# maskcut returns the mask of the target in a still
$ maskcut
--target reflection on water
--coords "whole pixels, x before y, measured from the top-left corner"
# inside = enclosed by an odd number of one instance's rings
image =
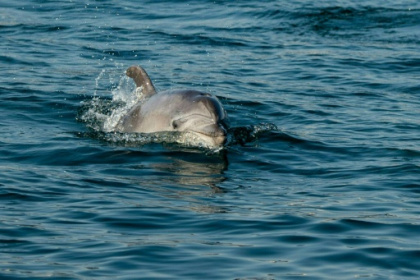
[[[216,195],[221,195],[228,191],[219,185],[227,179],[223,172],[227,170],[228,164],[227,156],[225,152],[215,155],[206,155],[202,153],[189,153],[183,153],[177,152],[176,155],[165,156],[164,160],[157,162],[150,163],[148,167],[153,169],[154,176],[147,176],[147,180],[143,179],[135,183],[140,186],[172,200],[176,200],[180,203],[185,202],[188,204],[188,208],[197,212],[213,213],[220,212],[226,212],[226,209],[215,205],[210,199]],[[144,169],[144,166],[139,166],[140,169]]]
[[[196,187],[206,186],[211,188],[216,193],[222,193],[225,191],[217,185],[227,179],[223,176],[223,172],[227,167],[227,161],[215,162],[195,162],[178,159],[172,159],[172,162],[164,163],[158,163],[153,166],[157,169],[166,172],[172,176],[168,178],[168,182],[173,182],[177,185]]]

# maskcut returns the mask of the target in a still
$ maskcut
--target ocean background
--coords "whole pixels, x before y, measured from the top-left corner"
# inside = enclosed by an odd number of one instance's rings
[[[416,279],[420,279],[420,2],[416,0],[318,1],[223,1],[191,0],[179,1],[1,0],[0,9],[0,279]],[[135,85],[123,75],[126,68],[134,64],[143,65],[158,89],[191,88],[212,93],[221,100],[230,118],[230,141],[224,149],[217,152],[185,147],[146,135],[123,135],[101,131],[99,124],[108,118],[120,96],[130,96]]]

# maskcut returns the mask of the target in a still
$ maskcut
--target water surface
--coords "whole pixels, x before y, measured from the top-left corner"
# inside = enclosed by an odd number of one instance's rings
[[[420,263],[420,174],[420,6],[418,1],[293,1],[142,1],[5,1],[0,10],[0,173],[0,277],[6,279],[277,279],[419,279]],[[125,68],[139,63],[148,71],[157,89],[193,88],[217,95],[229,114],[234,141],[222,151],[213,153],[148,139],[102,133],[93,126],[98,119],[80,120],[80,112],[87,108],[96,113],[106,109],[116,95],[129,92],[132,85],[124,77]]]

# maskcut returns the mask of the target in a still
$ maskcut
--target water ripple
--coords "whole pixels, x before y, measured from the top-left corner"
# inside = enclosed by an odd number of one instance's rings
[[[419,2],[414,0],[396,2],[371,0],[359,3],[302,0],[280,3],[271,1],[144,1],[141,5],[133,1],[60,2],[54,1],[4,0],[0,11],[1,49],[0,104],[0,279],[135,279],[140,277],[154,279],[294,279],[304,277],[312,279],[419,279],[420,244],[418,240],[420,195],[419,98]],[[107,132],[102,127],[114,110],[129,102],[133,87],[124,76],[125,68],[139,63],[148,69],[155,84],[165,89],[194,88],[217,95],[230,116],[229,142],[223,150],[214,153],[169,142],[175,135],[127,135]]]

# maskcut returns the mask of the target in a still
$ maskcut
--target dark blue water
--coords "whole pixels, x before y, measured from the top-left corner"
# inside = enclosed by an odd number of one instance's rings
[[[0,279],[220,279],[420,279],[420,3],[416,1],[155,1],[21,1],[3,0],[0,10]],[[218,154],[165,142],[101,132],[95,125],[109,117],[115,95],[130,93],[130,82],[124,76],[124,70],[132,64],[140,64],[147,70],[158,89],[193,88],[217,95],[230,116],[232,141]]]

